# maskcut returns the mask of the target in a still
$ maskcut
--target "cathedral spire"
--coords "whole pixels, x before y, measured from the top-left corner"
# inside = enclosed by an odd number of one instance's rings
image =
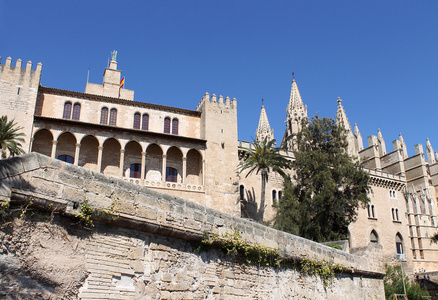
[[[281,144],[281,147],[292,151],[295,147],[295,138],[301,128],[303,120],[308,119],[307,110],[307,106],[304,105],[295,79],[293,79],[292,83],[290,96],[289,103],[286,110],[287,112],[286,126],[286,130]]]
[[[342,103],[342,99],[339,97],[338,96],[337,103],[338,101],[337,114],[337,125],[342,127],[348,131],[349,132],[351,132],[351,127],[346,115],[345,111],[341,103]]]
[[[347,117],[343,106],[342,105],[342,100],[339,96],[337,100],[338,105],[337,107],[336,124],[346,130],[348,146],[347,150],[349,155],[353,156],[358,157],[358,150],[357,139],[353,133],[352,133],[350,124]],[[356,127],[357,128],[357,132],[358,130],[357,125]]]
[[[261,110],[258,127],[256,131],[256,140],[259,141],[263,141],[266,137],[268,141],[274,139],[274,133],[273,129],[271,129],[268,119],[267,115],[266,110],[263,103],[263,98],[262,101],[262,105]]]
[[[431,144],[429,139],[427,137],[426,142],[426,149],[428,160],[428,161],[430,165],[436,163],[436,161],[433,148]]]

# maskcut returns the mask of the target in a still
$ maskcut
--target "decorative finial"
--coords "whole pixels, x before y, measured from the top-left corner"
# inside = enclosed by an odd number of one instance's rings
[[[338,98],[337,101],[340,105],[342,101],[342,100],[339,96]]]
[[[295,80],[294,76],[294,72],[292,72],[293,80]]]
[[[264,99],[262,97],[262,106],[264,106]]]
[[[117,53],[116,49],[115,51],[114,49],[111,53],[112,60],[116,61]]]

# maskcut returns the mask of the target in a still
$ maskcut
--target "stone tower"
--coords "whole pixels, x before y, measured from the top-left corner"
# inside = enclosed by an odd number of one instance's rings
[[[23,127],[22,131],[25,135],[25,142],[22,146],[24,151],[29,152],[30,142],[32,134],[34,116],[38,90],[41,76],[42,64],[38,63],[35,70],[32,70],[32,61],[27,61],[25,68],[22,68],[22,59],[17,59],[15,66],[11,66],[11,56],[6,59],[5,65],[1,65],[1,57],[0,60],[0,105],[1,111],[0,115],[8,115],[8,121],[14,119],[18,126]]]
[[[256,139],[257,141],[261,141],[267,138],[267,140],[273,140],[274,138],[274,133],[273,129],[271,129],[267,115],[264,105],[262,104],[261,110],[258,127],[256,131]]]
[[[134,91],[132,90],[121,88],[121,75],[122,71],[117,69],[117,63],[116,59],[117,51],[112,51],[112,58],[108,66],[105,70],[103,76],[103,84],[101,85],[87,82],[85,93],[103,96],[122,99],[129,100],[134,100]]]
[[[304,105],[300,95],[296,81],[293,79],[292,83],[289,103],[287,108],[286,130],[281,144],[281,147],[290,151],[294,150],[296,147],[296,136],[301,129],[301,125],[303,120],[308,119],[307,110],[307,106]]]
[[[207,92],[197,107],[197,111],[201,112],[201,138],[206,140],[205,161],[205,181],[204,185],[206,197],[206,206],[214,208],[240,217],[240,204],[238,200],[238,176],[237,172],[238,158],[237,105],[237,100],[226,97],[224,102],[223,96],[217,97],[214,93],[211,97]]]

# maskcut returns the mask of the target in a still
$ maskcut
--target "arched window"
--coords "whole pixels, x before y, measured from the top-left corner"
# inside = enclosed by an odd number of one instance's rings
[[[139,163],[132,163],[130,167],[130,178],[141,178],[141,164]]]
[[[68,155],[59,155],[58,158],[59,160],[72,164],[74,163],[74,158],[72,156]]]
[[[375,213],[374,205],[371,205],[371,208],[372,218],[376,218]]]
[[[240,200],[244,200],[244,186],[242,185],[240,185]]]
[[[144,115],[143,113],[142,120],[142,130],[148,130],[149,116],[149,115],[145,113]]]
[[[70,119],[71,115],[72,104],[71,102],[67,102],[64,104],[64,108],[63,117],[65,119]]]
[[[73,107],[73,111],[72,118],[74,120],[78,120],[80,119],[80,115],[81,107],[80,103],[75,103]]]
[[[373,243],[378,243],[378,236],[375,230],[372,230],[371,234],[370,235],[370,242]]]
[[[140,113],[135,113],[134,116],[133,128],[136,129],[140,129],[140,125],[141,117]]]
[[[403,239],[400,233],[397,233],[396,236],[395,240],[396,242],[396,248],[397,254],[401,254],[405,253],[403,251]]]
[[[396,220],[399,221],[398,209],[395,209],[395,212]]]
[[[109,125],[111,125],[116,126],[117,122],[117,110],[114,108],[113,107],[110,111]]]
[[[164,133],[170,133],[170,118],[168,117],[167,116],[164,120]]]
[[[173,182],[177,182],[178,172],[176,168],[168,167],[166,167],[166,181]]]
[[[272,193],[272,200],[276,200],[277,196],[277,194],[276,190],[273,190]]]
[[[393,207],[392,210],[392,219],[395,220],[396,220],[395,215],[395,211]]]
[[[108,109],[107,107],[103,107],[101,110],[101,115],[100,124],[106,124],[104,125],[108,124]]]
[[[368,219],[369,218],[371,218],[371,207],[369,203],[367,206]]]
[[[172,134],[177,135],[178,135],[178,119],[174,118],[172,121]]]
[[[278,191],[278,199],[281,200],[282,196],[282,191]]]

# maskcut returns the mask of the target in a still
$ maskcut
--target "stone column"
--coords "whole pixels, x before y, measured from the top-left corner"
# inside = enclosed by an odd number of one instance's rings
[[[185,183],[186,179],[187,167],[187,157],[183,157],[183,168],[182,172],[183,170],[182,179],[182,183]]]
[[[52,142],[52,149],[51,156],[52,158],[56,158],[56,154],[57,146],[58,141],[54,140]]]
[[[162,181],[165,182],[166,180],[166,169],[167,159],[167,155],[163,154],[162,157]]]
[[[146,152],[141,152],[142,157],[141,164],[141,178],[144,182],[145,176],[145,164],[146,156]]]
[[[81,144],[77,143],[75,149],[74,165],[78,166],[78,162],[79,158],[80,148]]]
[[[103,146],[99,146],[98,149],[98,157],[97,168],[97,172],[101,173],[103,171],[101,170],[102,164],[102,160]]]
[[[120,151],[120,158],[119,165],[120,173],[121,177],[124,177],[124,157],[125,151],[126,150],[122,149]]]

